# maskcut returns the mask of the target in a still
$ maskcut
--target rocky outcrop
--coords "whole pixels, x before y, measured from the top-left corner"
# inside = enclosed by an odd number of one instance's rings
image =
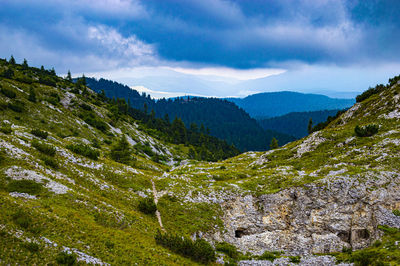
[[[235,245],[243,252],[251,252],[257,254],[261,254],[266,251],[282,251],[289,255],[303,255],[315,253],[325,253],[339,251],[344,247],[356,249],[360,249],[368,246],[381,237],[381,233],[378,229],[378,225],[386,225],[392,227],[400,227],[400,217],[394,215],[391,210],[400,208],[400,173],[382,171],[378,173],[370,172],[363,176],[342,176],[328,177],[317,182],[298,187],[291,188],[272,194],[257,196],[247,195],[229,199],[220,205],[224,208],[223,220],[226,231],[222,233],[216,233],[208,237],[215,241],[225,241]]]

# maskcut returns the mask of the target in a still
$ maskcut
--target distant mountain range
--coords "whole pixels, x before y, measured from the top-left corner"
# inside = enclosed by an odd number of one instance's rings
[[[136,91],[125,85],[115,82],[103,79],[86,78],[87,85],[95,91],[98,92],[104,91],[107,97],[114,98],[124,98],[133,107],[151,113],[154,111],[154,116],[162,118],[166,117],[171,121],[176,117],[181,118],[188,128],[195,127],[199,129],[203,126],[209,129],[209,133],[213,136],[225,140],[230,144],[233,144],[242,151],[259,150],[257,151],[267,150],[273,137],[278,139],[280,146],[296,139],[289,135],[270,130],[266,130],[262,129],[255,119],[251,118],[245,111],[233,103],[224,99],[195,97],[179,97],[172,99],[165,99],[155,100],[144,93],[140,94]]]
[[[293,112],[282,116],[274,117],[270,118],[258,119],[257,120],[261,127],[266,130],[272,130],[291,135],[299,139],[304,137],[308,135],[308,124],[311,117],[314,126],[319,123],[326,121],[329,116],[335,116],[339,110],[322,110],[324,111],[302,112]]]
[[[308,94],[286,91],[280,92],[270,92],[255,94],[242,98],[227,98],[227,99],[242,108],[254,118],[267,118],[281,116],[293,112],[304,112],[326,110],[344,109],[350,107],[355,103],[355,99],[349,99],[331,98],[327,96],[316,94]]]

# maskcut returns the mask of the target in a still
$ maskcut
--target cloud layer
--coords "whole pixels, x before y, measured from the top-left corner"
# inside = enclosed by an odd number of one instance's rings
[[[400,57],[400,2],[396,0],[374,1],[320,0],[252,0],[186,0],[73,0],[69,1],[53,0],[2,0],[0,12],[0,56],[9,57],[12,53],[20,62],[24,57],[33,65],[44,65],[49,68],[54,66],[58,72],[65,73],[69,68],[74,73],[101,72],[119,69],[136,69],[140,67],[153,67],[153,70],[168,67],[177,72],[199,77],[214,75],[222,79],[252,79],[277,73],[282,70],[303,72],[303,66],[323,67],[332,66],[336,69],[359,69],[376,65],[396,67]]]

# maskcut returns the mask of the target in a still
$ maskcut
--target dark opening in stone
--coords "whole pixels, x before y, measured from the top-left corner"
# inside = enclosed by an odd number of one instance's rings
[[[239,229],[235,230],[235,237],[237,238],[241,238],[244,234],[245,236],[245,229],[241,228],[237,228]]]
[[[358,231],[357,229],[357,234],[358,238],[365,239],[369,239],[370,235],[368,230],[366,229],[359,229]]]
[[[338,233],[338,237],[344,242],[350,243],[351,237],[351,236],[350,232],[344,231]]]

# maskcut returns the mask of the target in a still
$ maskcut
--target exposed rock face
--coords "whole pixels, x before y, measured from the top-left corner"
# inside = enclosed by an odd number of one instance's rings
[[[210,237],[217,241],[226,241],[236,246],[243,252],[249,251],[256,254],[261,254],[265,251],[283,251],[289,255],[301,255],[315,253],[323,253],[341,251],[343,247],[351,247],[357,249],[366,247],[380,237],[380,232],[377,228],[378,225],[387,225],[393,227],[400,227],[400,217],[394,215],[391,210],[400,208],[400,174],[392,172],[371,173],[363,177],[328,177],[316,183],[307,184],[302,187],[292,188],[273,194],[263,195],[258,197],[247,195],[228,200],[222,204],[224,211],[223,220],[227,231],[223,234],[217,233]]]

